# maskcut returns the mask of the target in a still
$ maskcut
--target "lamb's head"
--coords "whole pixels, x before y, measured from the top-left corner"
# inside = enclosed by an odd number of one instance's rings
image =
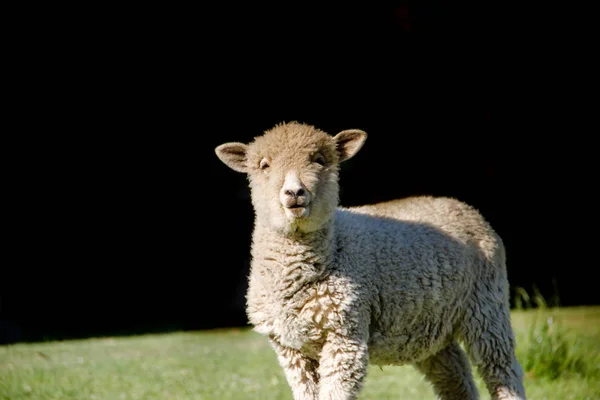
[[[339,186],[338,181],[339,163],[352,157],[360,150],[367,136],[365,132],[358,130],[345,130],[333,136],[311,126],[295,122],[279,125],[257,137],[250,144],[236,143],[226,143],[216,147],[216,153],[220,160],[235,171],[247,173],[249,178],[253,204],[258,223],[285,233],[316,231],[331,219],[338,203]]]

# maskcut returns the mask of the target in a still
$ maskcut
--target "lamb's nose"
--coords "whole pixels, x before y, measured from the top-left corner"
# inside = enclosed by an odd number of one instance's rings
[[[287,189],[285,190],[285,194],[292,197],[296,199],[304,194],[304,190],[301,188],[300,188],[293,190]]]

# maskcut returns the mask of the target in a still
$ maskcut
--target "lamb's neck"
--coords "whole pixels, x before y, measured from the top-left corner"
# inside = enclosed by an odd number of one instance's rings
[[[252,254],[253,258],[252,265],[253,273],[267,274],[276,280],[281,282],[284,286],[288,285],[291,292],[296,286],[300,287],[306,283],[320,278],[327,274],[329,267],[332,263],[335,247],[332,240],[334,231],[331,223],[320,230],[309,233],[284,234],[256,224],[253,236]]]

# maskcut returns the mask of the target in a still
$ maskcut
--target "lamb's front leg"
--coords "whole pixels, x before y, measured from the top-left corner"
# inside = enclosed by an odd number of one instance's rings
[[[368,363],[368,350],[366,340],[361,338],[353,337],[347,337],[337,334],[329,333],[321,353],[319,372],[319,400],[349,400],[356,399],[363,386],[363,382],[366,376]]]
[[[305,356],[295,349],[283,346],[274,340],[270,340],[271,345],[276,353],[280,364],[284,371],[284,373],[292,391],[295,400],[318,400],[318,362]]]

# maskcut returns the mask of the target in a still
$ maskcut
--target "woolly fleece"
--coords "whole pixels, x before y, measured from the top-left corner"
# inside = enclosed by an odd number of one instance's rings
[[[345,400],[358,398],[366,375],[368,364],[389,365],[411,364],[423,373],[440,399],[478,399],[478,393],[474,383],[469,360],[477,367],[493,399],[525,399],[522,370],[514,354],[515,341],[510,322],[505,250],[501,239],[474,207],[451,198],[417,197],[352,208],[339,207],[339,163],[354,156],[365,142],[366,132],[350,129],[333,136],[306,124],[293,122],[278,125],[250,143],[226,143],[216,148],[216,155],[232,169],[248,174],[255,213],[255,222],[251,252],[252,261],[247,298],[247,314],[256,331],[267,336],[278,358],[296,400]],[[463,342],[467,355],[458,345]]]

